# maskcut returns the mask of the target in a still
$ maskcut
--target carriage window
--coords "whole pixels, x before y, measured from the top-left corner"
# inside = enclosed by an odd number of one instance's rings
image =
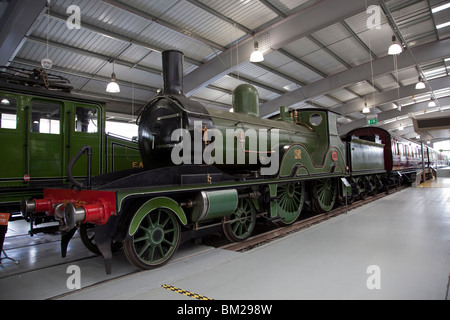
[[[315,113],[311,115],[309,120],[311,124],[311,125],[315,126],[319,126],[322,122],[322,116],[319,114]]]
[[[33,132],[51,134],[60,134],[60,104],[48,102],[36,101],[32,101],[31,115],[32,119],[31,130]]]
[[[17,103],[15,99],[0,96],[0,128],[3,129],[16,129],[17,125]]]
[[[76,107],[75,124],[75,132],[81,132],[96,133],[98,130],[98,119],[97,110],[93,108]]]

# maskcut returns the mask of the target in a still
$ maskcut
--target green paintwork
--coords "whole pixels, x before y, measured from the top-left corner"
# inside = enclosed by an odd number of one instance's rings
[[[313,187],[312,191],[315,205],[317,209],[321,212],[327,212],[331,210],[334,206],[336,199],[338,191],[336,180],[332,178],[325,178],[323,179],[318,179],[313,181]]]
[[[149,269],[161,266],[168,261],[177,250],[181,236],[181,229],[174,212],[168,208],[160,207],[152,209],[140,220],[135,233],[124,241],[124,251],[127,258],[131,263],[140,268],[145,269]]]
[[[345,159],[341,149],[333,148],[326,152],[325,162],[317,166],[313,162],[309,154],[303,146],[297,145],[293,145],[285,152],[280,171],[280,177],[298,176],[296,177],[315,175],[325,173],[335,173],[341,176],[345,171]],[[338,161],[333,161],[332,156],[333,151],[338,153]],[[336,165],[334,171],[331,172],[334,163]]]
[[[206,214],[205,220],[209,220],[224,216],[234,212],[237,206],[238,202],[238,194],[236,190],[221,190],[219,191],[207,192],[208,198],[209,206],[208,210]]]
[[[126,169],[137,168],[143,168],[142,162],[140,156],[139,149],[136,143],[128,140],[122,139],[107,135],[106,137],[107,139],[107,165],[106,172],[113,172]]]
[[[214,122],[214,128],[220,132],[223,138],[222,141],[218,140],[213,144],[208,145],[206,148],[214,150],[214,159],[208,163],[213,163],[219,167],[225,164],[228,169],[234,166],[241,168],[255,166],[261,157],[281,157],[285,147],[295,143],[307,146],[314,144],[318,137],[316,133],[302,126],[299,126],[290,121],[276,121],[265,119],[261,119],[254,116],[242,113],[230,112],[222,110],[207,108]],[[272,145],[271,136],[277,132],[278,129],[278,145]],[[240,135],[242,131],[243,137],[246,140],[242,140]],[[274,151],[268,155],[267,151]]]
[[[305,182],[300,182],[296,183],[292,181],[291,183],[279,185],[278,188],[278,193],[277,210],[278,214],[281,219],[281,223],[285,225],[289,225],[296,221],[300,214],[302,210],[304,202],[305,194]]]
[[[253,199],[239,199],[238,205],[236,209],[226,220],[235,220],[235,221],[223,224],[223,228],[224,232],[228,239],[232,241],[241,241],[246,239],[252,234],[254,229],[256,225],[256,212]]]
[[[183,225],[187,225],[187,219],[183,209],[179,206],[177,202],[169,198],[165,197],[157,197],[147,201],[141,206],[136,212],[130,224],[129,231],[129,235],[132,236],[136,233],[141,222],[147,214],[156,208],[165,208],[169,209],[175,213]]]
[[[203,221],[207,221],[228,215],[234,212],[238,204],[238,195],[237,190],[233,189],[227,189],[229,190],[205,191],[201,192],[197,199],[197,203],[192,211],[191,217],[194,222]]]
[[[248,84],[242,84],[235,88],[233,92],[232,104],[233,106],[234,112],[246,114],[257,117],[259,116],[259,100],[258,93],[255,87]]]
[[[23,196],[27,198],[39,196],[43,187],[50,186],[64,186],[67,182],[67,168],[70,158],[74,156],[80,148],[86,145],[90,145],[93,151],[91,172],[92,176],[115,171],[139,167],[141,161],[137,143],[107,136],[104,132],[105,124],[105,103],[84,100],[68,94],[64,95],[47,91],[43,94],[35,94],[0,88],[0,98],[6,98],[12,102],[8,110],[16,113],[16,128],[5,128],[0,125],[0,147],[5,153],[0,159],[0,203],[19,203]],[[82,121],[77,114],[81,110],[91,111],[96,114],[96,121],[89,124],[90,130],[95,132],[83,132],[81,125]],[[74,166],[73,175],[82,179],[86,176],[87,166],[86,155],[82,157]],[[29,174],[31,178],[29,182],[24,181],[25,174]],[[51,123],[52,133],[48,133],[47,123]],[[8,108],[0,105],[0,118],[3,110]],[[20,187],[13,190],[5,188]],[[46,110],[52,110],[47,114]]]
[[[284,177],[295,176],[299,177],[316,175],[321,174],[329,174],[344,175],[346,166],[344,153],[345,147],[338,135],[336,124],[336,113],[315,109],[313,110],[299,110],[296,121],[301,125],[308,128],[315,134],[317,138],[306,143],[301,143],[291,144],[284,154],[281,163],[279,176]],[[337,154],[337,161],[333,160],[333,154]],[[321,123],[317,125],[317,119],[321,119]]]

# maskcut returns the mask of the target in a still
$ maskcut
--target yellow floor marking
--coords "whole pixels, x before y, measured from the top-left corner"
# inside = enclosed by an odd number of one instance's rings
[[[205,296],[201,295],[191,292],[181,289],[168,285],[162,285],[162,288],[176,292],[199,300],[214,300],[210,298],[209,298]]]

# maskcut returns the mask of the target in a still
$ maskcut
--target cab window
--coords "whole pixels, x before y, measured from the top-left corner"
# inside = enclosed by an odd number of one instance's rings
[[[5,97],[0,96],[0,129],[16,129],[17,127],[17,103],[16,99]]]
[[[98,132],[98,116],[97,109],[84,107],[76,107],[75,122],[75,132],[95,133]]]
[[[321,115],[317,113],[315,113],[311,115],[309,121],[311,125],[315,126],[319,126],[322,122],[322,120],[323,120]]]
[[[41,101],[33,101],[31,109],[31,131],[37,133],[56,134],[60,134],[60,104],[51,102]]]

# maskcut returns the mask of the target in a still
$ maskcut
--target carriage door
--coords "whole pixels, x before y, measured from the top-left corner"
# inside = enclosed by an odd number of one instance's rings
[[[23,186],[24,167],[23,146],[24,143],[23,136],[20,131],[20,126],[18,126],[18,112],[17,105],[18,101],[13,96],[5,94],[3,95],[0,94],[0,150],[2,150],[2,155],[0,158],[0,186]]]
[[[71,122],[70,127],[70,135],[69,139],[70,149],[69,151],[70,155],[69,159],[73,158],[82,147],[88,145],[92,147],[92,163],[91,172],[92,176],[100,174],[102,169],[102,142],[101,140],[103,131],[101,117],[101,110],[97,105],[80,104],[76,103],[73,107],[71,116],[69,118]],[[83,156],[75,163],[73,170],[74,177],[80,179],[86,177],[87,169],[87,157]]]
[[[39,184],[50,185],[61,182],[63,174],[63,168],[64,164],[62,150],[63,143],[61,129],[61,116],[62,104],[57,102],[51,101],[33,99],[31,103],[30,117],[29,154],[29,171],[32,181],[39,182]]]

